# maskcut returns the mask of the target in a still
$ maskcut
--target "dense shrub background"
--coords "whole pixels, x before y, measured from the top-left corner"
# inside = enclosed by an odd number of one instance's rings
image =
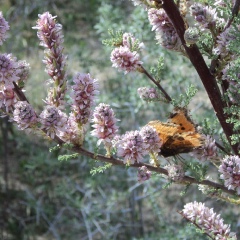
[[[109,169],[104,174],[91,175],[90,170],[101,164],[82,156],[65,162],[58,160],[58,155],[65,153],[56,151],[49,152],[49,146],[54,147],[47,140],[43,141],[41,137],[26,134],[17,130],[5,119],[0,119],[0,154],[1,158],[0,195],[1,214],[0,219],[0,239],[14,239],[18,240],[36,239],[154,239],[207,239],[183,221],[177,210],[181,210],[184,204],[190,201],[205,201],[214,208],[216,212],[220,212],[227,223],[232,225],[232,231],[237,231],[238,211],[233,207],[219,201],[214,203],[201,194],[193,185],[185,192],[185,188],[179,185],[172,185],[165,190],[167,181],[157,175],[153,176],[151,180],[142,184],[138,184],[136,169],[131,169],[116,167]],[[138,87],[151,86],[147,79],[136,73],[127,75],[122,74],[111,68],[109,57],[110,50],[103,46],[101,42],[107,36],[108,28],[115,30],[120,29],[132,33],[146,44],[143,58],[144,66],[149,69],[157,64],[157,60],[161,57],[165,57],[165,64],[161,73],[161,77],[168,93],[176,99],[185,92],[192,82],[198,90],[189,107],[196,122],[201,124],[205,118],[211,119],[213,112],[195,72],[188,61],[180,56],[167,52],[155,43],[153,34],[145,13],[142,9],[133,7],[130,1],[91,0],[87,1],[67,0],[60,1],[46,0],[19,0],[2,0],[0,5],[3,12],[10,25],[9,38],[1,48],[1,52],[11,52],[20,59],[25,59],[31,64],[31,75],[27,84],[27,95],[31,103],[40,111],[42,107],[42,100],[46,94],[46,88],[45,81],[48,77],[42,64],[43,52],[36,35],[36,31],[32,29],[37,19],[37,15],[47,11],[58,16],[58,21],[62,24],[65,37],[65,52],[68,56],[69,78],[78,71],[83,72],[89,72],[100,81],[100,94],[97,101],[111,104],[119,120],[121,134],[127,130],[134,130],[154,119],[166,120],[169,113],[172,109],[165,104],[153,103],[145,104],[139,97],[137,93]],[[88,135],[85,145],[92,150],[96,148],[96,140]],[[218,126],[214,133],[219,133]]]

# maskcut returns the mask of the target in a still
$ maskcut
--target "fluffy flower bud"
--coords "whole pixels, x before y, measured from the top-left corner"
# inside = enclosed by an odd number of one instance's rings
[[[160,139],[158,134],[154,128],[150,126],[144,126],[140,131],[140,136],[141,134],[144,144],[145,142],[145,147],[147,151],[152,152],[160,152],[160,150],[162,143],[161,139]]]
[[[7,113],[13,110],[14,105],[17,101],[15,94],[15,93],[11,87],[7,87],[3,86],[2,89],[0,86],[0,108],[2,108]]]
[[[152,8],[148,10],[148,15],[149,21],[152,26],[152,30],[156,32],[156,38],[159,43],[165,48],[170,49],[176,51],[183,51],[181,41],[176,32],[173,25],[168,17],[166,13],[163,9],[158,9]]]
[[[126,132],[117,143],[116,145],[117,149],[117,156],[120,157],[124,158],[124,162],[126,163],[130,163],[134,164],[136,162],[140,162],[143,158],[148,152],[146,150],[147,147],[142,138],[139,132],[140,131],[129,131],[131,132]]]
[[[98,92],[98,85],[97,80],[91,78],[90,74],[86,74],[78,73],[74,78],[73,80],[74,84],[72,87],[72,93],[71,98],[72,96],[73,102],[72,109],[79,124],[82,125],[86,124],[90,119],[91,111],[91,107],[93,106],[95,97]]]
[[[219,172],[221,173],[220,178],[224,180],[224,183],[227,188],[228,186],[228,189],[232,189],[237,191],[238,195],[240,195],[240,158],[237,156],[226,156],[223,160],[221,165],[219,167]]]
[[[15,105],[15,109],[13,113],[13,119],[17,124],[19,128],[19,129],[23,130],[27,128],[31,128],[35,126],[37,123],[37,116],[33,108],[28,102],[24,101],[18,101]]]
[[[98,138],[99,138],[98,144],[99,144],[104,141],[105,146],[109,147],[113,146],[111,142],[115,135],[118,130],[118,128],[116,125],[117,120],[113,111],[108,104],[100,103],[94,110],[92,122],[94,123],[92,128],[96,128],[91,132],[92,135],[97,137]]]
[[[19,79],[18,74],[19,73],[18,66],[17,62],[15,57],[14,57],[10,54],[0,54],[0,85],[4,85],[8,88],[13,88],[13,81],[15,81],[15,82]]]
[[[181,181],[185,175],[185,173],[183,167],[180,165],[172,164],[174,165],[167,165],[166,168],[168,171],[168,178],[173,181],[177,182],[181,182]]]
[[[182,213],[186,219],[187,219],[198,226],[200,228],[210,235],[213,239],[224,240],[230,239],[233,240],[237,240],[235,233],[231,233],[230,230],[230,225],[224,224],[224,222],[220,215],[217,215],[213,210],[206,207],[203,203],[199,203],[195,201],[195,202],[191,203],[187,203],[184,207]]]
[[[213,8],[209,6],[205,6],[199,3],[196,3],[190,6],[190,13],[195,19],[198,23],[198,24],[204,28],[211,29],[215,27],[217,23],[220,24],[222,24],[222,19],[218,18],[217,15],[216,9]]]
[[[55,136],[56,135],[60,135],[60,132],[65,130],[64,127],[67,121],[67,117],[65,113],[62,112],[57,108],[53,106],[47,105],[40,115],[39,118],[39,122],[42,124],[41,129],[46,132],[46,134],[52,138],[52,140]]]
[[[146,101],[152,101],[160,99],[159,95],[156,89],[154,88],[140,87],[142,88],[138,88],[138,93],[140,97],[141,98]]]
[[[197,43],[197,40],[198,42],[200,36],[199,31],[199,29],[195,27],[189,27],[185,32],[184,34],[184,38],[187,44],[189,45]]]
[[[138,181],[141,182],[146,181],[151,178],[151,173],[147,168],[146,166],[141,166],[143,167],[139,167],[138,170]]]
[[[77,120],[74,113],[71,112],[69,116],[66,124],[64,127],[64,131],[60,131],[59,137],[65,142],[70,143],[77,145],[82,145],[84,138],[85,131],[84,127],[79,127]]]
[[[135,51],[131,52],[131,50],[126,46],[121,46],[117,48],[116,48],[112,51],[110,59],[112,63],[112,66],[116,68],[125,72],[125,74],[130,72],[132,71],[136,71],[142,64],[141,60],[140,62],[140,57],[138,53]]]
[[[202,161],[211,160],[209,161],[219,160],[219,159],[217,155],[217,147],[215,143],[215,140],[209,135],[205,135],[207,136],[202,135],[204,138],[204,142],[203,146],[192,151],[191,155],[197,158]]]
[[[141,43],[130,33],[124,33],[123,36],[123,40],[122,45],[128,47],[132,52],[133,48],[135,50],[140,50],[145,47],[144,46],[144,45],[141,41]]]

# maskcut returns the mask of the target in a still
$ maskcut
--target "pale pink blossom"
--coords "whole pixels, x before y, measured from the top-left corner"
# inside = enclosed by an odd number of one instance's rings
[[[222,161],[221,165],[219,167],[219,172],[221,173],[220,178],[224,180],[224,185],[229,189],[236,190],[238,195],[240,195],[240,157],[236,156],[226,156]]]
[[[125,72],[125,74],[131,72],[131,71],[135,71],[142,65],[142,61],[140,61],[140,57],[137,51],[133,51],[133,52],[126,46],[121,46],[116,48],[112,51],[110,59],[112,63],[112,66],[116,68]]]
[[[64,127],[64,131],[60,131],[59,136],[64,142],[70,143],[81,146],[83,142],[85,133],[85,129],[82,125],[81,128],[78,123],[74,113],[72,112],[71,112],[68,117],[67,122]]]
[[[55,105],[56,107],[60,106],[64,104],[64,99],[65,93],[67,89],[66,80],[66,57],[63,53],[63,48],[62,44],[64,40],[64,37],[62,33],[62,25],[55,21],[56,16],[53,17],[48,11],[39,16],[37,23],[37,25],[33,28],[38,30],[37,34],[40,40],[40,45],[46,48],[45,53],[45,57],[43,61],[46,65],[46,71],[49,75],[54,83],[54,87],[48,92],[49,96],[47,98],[47,104],[51,105]]]
[[[152,8],[148,10],[148,17],[149,21],[152,26],[152,30],[156,32],[156,38],[158,42],[159,43],[165,48],[176,51],[183,51],[182,44],[180,39],[173,25],[168,17],[166,13],[163,9],[158,9]]]
[[[151,171],[148,170],[146,166],[143,166],[138,168],[138,173],[137,178],[138,176],[138,181],[141,182],[149,180],[151,177]]]
[[[195,224],[204,231],[210,235],[213,239],[220,240],[237,240],[235,233],[230,232],[230,225],[224,224],[224,220],[211,209],[207,207],[205,207],[204,203],[199,202],[199,203],[195,201],[195,202],[191,203],[187,203],[184,207],[182,213],[186,219]]]
[[[64,113],[60,110],[54,106],[47,105],[39,116],[39,121],[41,124],[41,129],[46,132],[47,135],[53,139],[56,135],[60,135],[60,132],[65,130],[64,128],[67,121],[67,117],[65,113]]]
[[[117,120],[113,111],[108,104],[100,103],[95,109],[93,115],[92,122],[95,123],[91,126],[95,129],[91,132],[91,134],[99,139],[98,143],[99,145],[102,141],[108,148],[112,146],[111,140],[112,141],[118,130],[118,128],[116,124]]]
[[[141,135],[140,135],[139,131],[128,131],[130,132],[126,132],[117,143],[116,145],[117,147],[117,156],[123,158],[125,163],[130,163],[134,164],[135,162],[139,162],[143,160],[143,158],[148,152],[146,149],[147,147],[143,140]]]
[[[159,94],[155,88],[141,87],[142,88],[138,88],[138,93],[140,97],[141,98],[146,101],[155,101],[160,99],[160,98]]]
[[[203,141],[203,145],[201,147],[196,149],[191,152],[191,155],[202,161],[210,160],[211,161],[215,161],[219,160],[219,159],[217,155],[217,147],[215,143],[215,140],[209,135],[204,135],[202,134]]]
[[[71,96],[73,100],[72,109],[75,115],[77,122],[81,125],[83,125],[90,121],[91,113],[92,113],[92,109],[91,109],[94,103],[96,95],[98,94],[98,84],[97,80],[92,78],[88,72],[88,74],[78,73],[73,79],[74,84],[72,87],[72,92]]]
[[[20,70],[18,68],[18,64],[16,58],[11,55],[13,54],[8,54],[4,53],[6,54],[0,54],[0,85],[4,85],[8,88],[12,88],[14,87],[13,82],[14,80],[15,82],[19,79],[18,75]]]
[[[150,126],[146,125],[148,126],[144,126],[140,131],[140,134],[142,137],[144,144],[145,142],[145,147],[148,152],[160,152],[160,149],[162,145],[162,143],[161,139],[160,139],[158,134],[154,128]]]
[[[144,46],[143,42],[139,42],[139,40],[138,40],[130,33],[125,33],[124,32],[123,37],[122,45],[127,47],[131,50],[133,50],[134,48],[135,51],[140,50],[144,48]]]
[[[19,128],[19,129],[23,130],[27,128],[31,128],[36,126],[38,121],[37,115],[36,114],[33,108],[28,102],[24,101],[19,101],[15,104],[14,108],[15,107],[13,114],[13,119],[17,124]]]
[[[177,182],[181,182],[181,181],[184,177],[185,176],[185,172],[182,165],[172,164],[171,165],[167,165],[165,168],[167,169],[168,173],[168,178],[172,181]]]

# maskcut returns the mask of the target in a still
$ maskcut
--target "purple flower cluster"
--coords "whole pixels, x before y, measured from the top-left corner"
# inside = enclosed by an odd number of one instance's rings
[[[200,26],[206,29],[210,29],[213,30],[216,26],[218,27],[224,24],[223,20],[217,17],[217,14],[216,9],[213,8],[209,6],[205,6],[199,3],[194,3],[194,4],[190,6],[190,14],[193,16]]]
[[[122,45],[114,49],[111,54],[110,59],[112,63],[112,66],[120,70],[125,72],[125,74],[134,71],[138,70],[138,68],[143,64],[140,60],[140,56],[138,52],[138,51],[142,49],[144,45],[137,40],[129,33],[124,33],[123,36]]]
[[[79,126],[79,123],[78,125],[77,120],[75,114],[71,112],[68,117],[67,122],[64,127],[64,131],[60,131],[59,136],[64,142],[70,143],[81,146],[83,142],[84,138],[85,130],[84,126]]]
[[[228,189],[232,189],[237,191],[238,195],[240,195],[240,157],[236,156],[226,156],[222,161],[221,165],[219,167],[219,172],[221,173],[220,178],[224,180],[224,183],[227,188],[228,186]]]
[[[232,59],[235,57],[230,51],[229,48],[230,43],[234,41],[236,38],[235,34],[236,34],[235,30],[231,27],[230,27],[225,30],[225,31],[221,33],[217,36],[217,40],[216,41],[217,43],[214,49],[213,50],[213,54],[222,56],[220,57],[222,58],[226,58],[229,62],[229,58]]]
[[[181,45],[182,47],[182,45],[181,41],[176,32],[173,25],[168,17],[166,13],[163,9],[158,9],[152,8],[148,10],[148,17],[149,21],[152,26],[152,30],[156,32],[156,38],[159,43],[165,48],[172,50],[178,51],[182,51]]]
[[[9,27],[8,23],[3,16],[1,10],[0,13],[0,45],[1,45],[4,43],[2,42],[6,40],[6,33],[9,29]]]
[[[59,136],[61,136],[60,132],[65,131],[64,127],[65,128],[67,120],[67,115],[54,106],[48,105],[47,105],[39,116],[39,121],[41,124],[41,129],[46,132],[47,135],[53,139],[56,135]]]
[[[160,149],[162,145],[162,143],[161,139],[160,139],[158,134],[154,128],[150,126],[146,125],[148,126],[144,126],[140,131],[140,134],[142,137],[144,144],[145,142],[145,147],[148,152],[156,152],[156,153],[160,152]]]
[[[116,125],[117,120],[113,111],[108,104],[100,103],[95,109],[93,115],[92,121],[94,124],[92,125],[94,129],[91,134],[99,139],[98,143],[99,145],[102,141],[103,142],[105,146],[109,151],[112,146],[112,141],[118,130],[118,128]]]
[[[215,140],[209,135],[202,135],[204,144],[199,148],[195,149],[191,154],[193,156],[197,158],[202,161],[210,160],[211,161],[218,160],[217,153],[217,147],[215,143]]]
[[[149,152],[146,150],[148,147],[148,146],[144,141],[139,131],[129,131],[124,134],[116,144],[117,150],[117,156],[123,158],[125,163],[134,164],[135,162],[139,162],[144,159],[142,158]]]
[[[189,220],[191,222],[195,224],[214,239],[223,240],[231,239],[232,240],[237,240],[235,233],[230,232],[230,225],[224,224],[224,222],[220,215],[218,215],[211,209],[207,208],[209,207],[205,207],[204,203],[199,202],[199,203],[195,201],[195,202],[186,204],[182,212],[185,218]]]
[[[0,54],[0,86],[4,86],[3,85],[7,88],[14,88],[13,81],[15,82],[20,79],[19,78],[18,75],[20,71],[19,72],[18,66],[17,59],[10,54]]]
[[[19,128],[19,129],[23,130],[27,128],[32,128],[37,125],[38,120],[37,116],[33,108],[28,102],[24,101],[19,101],[15,104],[15,108],[13,114],[13,119],[17,124]]]
[[[146,166],[143,166],[138,168],[138,173],[137,178],[138,176],[138,181],[141,182],[149,180],[151,177],[151,171],[148,170]]]
[[[95,97],[98,93],[98,83],[96,79],[91,78],[90,74],[88,74],[78,73],[74,78],[73,80],[74,84],[72,87],[72,94],[71,96],[73,100],[72,109],[76,119],[76,122],[81,126],[89,122],[91,114],[91,107],[93,106]]]
[[[155,88],[141,87],[142,88],[138,88],[138,93],[140,97],[141,98],[146,101],[154,101],[159,100],[160,97],[156,89]]]
[[[48,92],[48,97],[46,101],[50,105],[54,105],[57,107],[64,104],[64,97],[66,90],[66,58],[63,54],[63,49],[62,42],[63,44],[62,26],[56,22],[55,18],[48,11],[39,16],[37,23],[37,25],[33,28],[38,30],[37,35],[41,42],[39,44],[48,49],[45,52],[45,58],[43,61],[46,65],[46,71],[54,82],[54,89]]]
[[[165,167],[168,171],[168,178],[173,181],[176,182],[181,182],[181,181],[185,175],[185,172],[182,165],[171,164],[173,165],[168,165]]]

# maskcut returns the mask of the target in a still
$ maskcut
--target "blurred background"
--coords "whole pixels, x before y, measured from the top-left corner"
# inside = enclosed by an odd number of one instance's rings
[[[182,209],[185,203],[193,201],[206,201],[208,207],[213,207],[216,212],[221,213],[227,224],[232,224],[232,231],[238,231],[237,224],[240,210],[221,201],[214,201],[200,193],[195,185],[187,189],[180,185],[169,185],[166,179],[156,174],[147,182],[137,183],[137,169],[113,167],[101,174],[91,175],[90,170],[103,164],[82,156],[66,161],[59,161],[57,156],[67,153],[61,150],[49,152],[49,148],[55,146],[38,136],[30,135],[18,130],[5,118],[0,118],[0,125],[0,240],[47,240],[51,239],[64,240],[130,239],[134,240],[147,239],[208,239],[184,221],[178,212]],[[157,65],[158,58],[164,58],[164,67],[161,73],[162,84],[168,94],[177,100],[192,83],[198,90],[189,106],[193,119],[200,125],[206,118],[213,119],[213,111],[197,75],[186,58],[166,51],[156,44],[155,37],[148,22],[147,15],[143,9],[133,6],[131,1],[91,0],[86,1],[74,0],[0,0],[0,10],[10,25],[9,38],[0,48],[1,53],[12,53],[20,60],[25,59],[31,65],[31,74],[26,86],[26,95],[39,114],[42,110],[47,91],[46,80],[50,77],[45,73],[42,61],[44,54],[34,29],[39,14],[48,11],[57,17],[57,21],[63,25],[64,43],[64,52],[68,57],[68,78],[71,83],[72,76],[78,72],[89,73],[100,82],[100,93],[95,104],[102,102],[110,104],[120,122],[118,122],[121,134],[129,130],[136,130],[151,120],[157,119],[165,121],[173,108],[165,103],[145,103],[139,97],[137,91],[138,87],[153,86],[145,77],[138,73],[124,74],[111,67],[110,50],[102,44],[102,40],[108,38],[108,29],[129,31],[146,44],[142,58],[145,68],[149,70]],[[87,133],[85,144],[86,149],[94,151],[97,141]],[[217,127],[214,134],[222,134]]]

